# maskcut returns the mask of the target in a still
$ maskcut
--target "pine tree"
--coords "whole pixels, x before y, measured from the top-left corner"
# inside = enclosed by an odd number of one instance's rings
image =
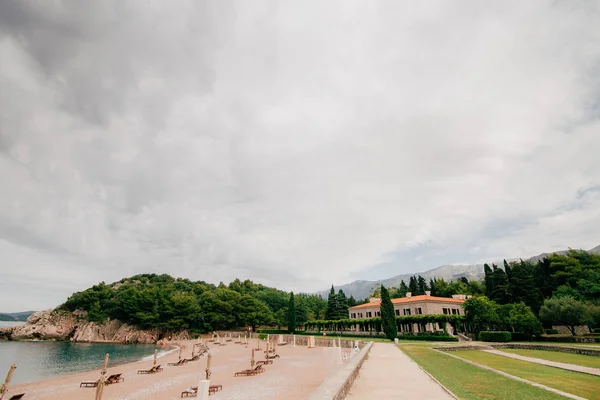
[[[425,279],[421,276],[419,274],[417,281],[418,295],[424,295],[426,290],[428,290],[427,285]]]
[[[435,289],[435,280],[430,278],[429,285],[429,286],[431,293],[432,296],[437,296],[437,293]]]
[[[416,277],[412,276],[411,275],[409,282],[409,291],[413,294],[411,295],[416,295],[418,291],[417,281]]]
[[[486,264],[488,263],[484,264],[484,272],[485,276],[484,281],[485,279],[486,297],[491,298],[493,290],[493,281],[492,274],[493,274],[492,270],[488,264]]]
[[[381,302],[380,311],[381,315],[382,327],[383,331],[388,339],[392,340],[398,336],[397,327],[395,317],[394,307],[392,302],[390,298],[388,290],[381,284]]]
[[[493,268],[492,279],[494,288],[491,294],[490,299],[500,304],[507,304],[510,302],[510,298],[508,280],[506,274],[503,269],[498,267],[494,265]]]
[[[325,318],[328,320],[336,319],[337,309],[337,296],[334,288],[332,284],[332,286],[328,297],[327,308]]]
[[[399,287],[398,291],[399,297],[406,297],[406,294],[409,290],[407,285],[405,284],[404,280],[402,280]]]
[[[289,333],[293,333],[295,331],[296,327],[296,312],[294,294],[295,293],[291,292],[290,295],[288,306],[288,325],[287,323],[288,331]]]
[[[348,301],[343,290],[339,289],[337,296],[336,315],[336,319],[346,319],[349,317],[348,314]]]

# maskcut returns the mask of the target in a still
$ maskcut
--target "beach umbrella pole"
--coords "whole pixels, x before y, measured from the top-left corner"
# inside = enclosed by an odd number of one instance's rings
[[[8,386],[11,380],[14,373],[14,370],[17,368],[15,363],[13,363],[10,368],[5,379],[5,380],[4,384],[0,387],[0,400],[1,400],[8,390]]]

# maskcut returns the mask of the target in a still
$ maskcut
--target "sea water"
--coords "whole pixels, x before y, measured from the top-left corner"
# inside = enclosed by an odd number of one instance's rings
[[[69,374],[94,370],[102,368],[105,354],[110,354],[109,361],[109,368],[116,365],[143,360],[152,360],[154,351],[157,347],[153,345],[129,344],[109,344],[61,342],[53,341],[0,341],[0,380],[3,380],[12,363],[16,363],[17,367],[12,379],[12,384],[35,381]],[[159,349],[159,357],[168,352],[163,349]]]

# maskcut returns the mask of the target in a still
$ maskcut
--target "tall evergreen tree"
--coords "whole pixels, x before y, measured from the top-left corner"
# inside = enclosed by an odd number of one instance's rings
[[[430,278],[429,286],[431,293],[432,296],[437,296],[437,293],[435,287],[435,280]]]
[[[388,339],[392,340],[398,336],[397,328],[393,303],[391,301],[388,290],[381,284],[381,304],[380,308],[381,316],[382,329]]]
[[[337,295],[335,292],[334,286],[332,285],[328,298],[327,304],[327,308],[326,312],[325,317],[328,320],[336,319],[337,313]]]
[[[409,282],[409,291],[413,294],[411,295],[416,295],[418,291],[418,289],[417,280],[415,276],[411,276]]]
[[[336,314],[336,318],[334,319],[345,319],[349,318],[348,311],[348,301],[342,289],[341,288],[338,292],[337,297]]]
[[[510,301],[510,297],[508,281],[505,271],[501,268],[494,265],[494,269],[492,275],[493,286],[494,288],[490,299],[497,302],[499,304],[508,304]]]
[[[488,298],[491,298],[493,289],[494,289],[493,284],[493,280],[492,276],[493,272],[488,263],[484,264],[484,271],[485,279],[484,277],[485,283],[486,293],[485,293]]]
[[[419,295],[424,295],[425,293],[428,289],[426,281],[420,274],[417,279],[418,296]]]
[[[290,294],[287,313],[288,311],[288,319],[287,323],[288,331],[289,333],[293,333],[295,331],[296,327],[296,310],[295,303],[294,294],[292,291]]]
[[[404,281],[405,280],[401,280],[401,282],[399,286],[398,293],[399,297],[406,297],[406,293],[410,290]]]

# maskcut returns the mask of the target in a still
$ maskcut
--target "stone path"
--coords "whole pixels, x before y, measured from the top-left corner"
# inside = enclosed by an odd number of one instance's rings
[[[434,381],[413,361],[393,344],[379,343],[374,343],[367,360],[365,360],[360,370],[359,375],[346,398],[355,400],[368,399],[384,400],[389,399],[404,399],[441,400],[454,399],[443,388]]]
[[[600,376],[600,368],[596,368],[581,366],[573,364],[552,361],[536,358],[524,356],[517,354],[509,353],[497,350],[481,350],[489,353],[511,358],[553,367],[559,368],[576,372],[591,374],[591,375]]]

